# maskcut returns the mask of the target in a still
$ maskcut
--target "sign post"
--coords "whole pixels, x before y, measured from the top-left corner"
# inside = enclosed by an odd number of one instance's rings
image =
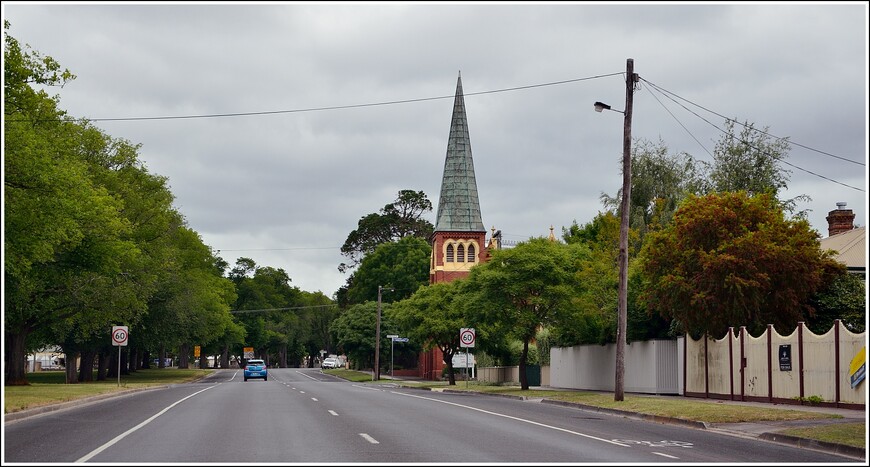
[[[118,346],[118,370],[117,375],[118,381],[118,385],[120,388],[121,360],[121,346],[127,346],[129,335],[127,326],[113,326],[112,331],[112,346]]]
[[[468,348],[474,347],[476,338],[474,328],[460,328],[460,348],[466,348],[466,362],[468,362]],[[467,365],[465,370],[466,374],[466,389],[468,386],[468,378],[467,371]]]

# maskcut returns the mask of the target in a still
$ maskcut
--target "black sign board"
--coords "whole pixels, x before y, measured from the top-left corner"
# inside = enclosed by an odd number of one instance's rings
[[[781,371],[792,371],[791,358],[791,345],[779,345],[779,362]]]

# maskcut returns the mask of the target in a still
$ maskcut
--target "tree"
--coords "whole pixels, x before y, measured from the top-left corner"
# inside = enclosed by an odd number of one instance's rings
[[[523,391],[529,388],[526,372],[529,344],[535,337],[540,327],[559,323],[567,317],[572,306],[571,300],[580,291],[574,275],[579,263],[586,259],[589,250],[579,245],[564,244],[543,238],[533,238],[509,249],[495,250],[490,260],[471,269],[468,277],[470,289],[477,291],[472,307],[478,314],[474,321],[498,327],[511,337],[518,339],[524,344],[519,363],[520,381]]]
[[[826,267],[836,267],[829,255],[820,250],[816,233],[804,219],[786,220],[781,207],[772,194],[763,194],[752,197],[742,192],[713,194],[700,197],[691,195],[675,214],[674,223],[669,227],[648,236],[641,253],[640,268],[646,279],[639,299],[650,311],[678,321],[682,331],[697,336],[704,334],[722,336],[730,326],[745,326],[752,332],[760,332],[769,323],[784,329],[792,329],[801,319],[814,313],[807,300],[823,285],[823,272]]]
[[[85,122],[76,122],[57,107],[58,99],[30,85],[61,86],[75,77],[50,58],[24,48],[8,33],[9,23],[4,21],[4,196],[4,254],[4,316],[6,341],[5,384],[27,384],[24,368],[25,352],[46,343],[32,338],[47,339],[63,334],[70,347],[83,342],[107,321],[130,320],[143,311],[150,281],[137,286],[136,279],[145,279],[144,256],[133,235],[136,229],[124,215],[125,199],[108,183],[116,177],[88,155],[135,155],[129,146],[112,146],[113,141]],[[64,328],[64,323],[72,323],[76,326]],[[72,337],[66,331],[75,331]]]
[[[816,334],[821,335],[829,331],[833,325],[836,319],[840,319],[849,330],[855,333],[860,333],[866,331],[866,282],[861,276],[849,273],[842,268],[832,272],[824,287],[813,297],[811,303],[817,312],[807,320],[807,327]]]
[[[343,312],[329,327],[338,348],[346,354],[357,369],[374,367],[374,350],[375,346],[377,303],[371,301],[360,304],[353,305]],[[391,304],[382,304],[382,329],[389,329],[394,327],[389,320]],[[389,348],[385,346],[386,339],[382,337],[380,353],[384,355]]]
[[[381,244],[364,258],[356,271],[352,274],[352,280],[347,290],[347,303],[361,303],[377,299],[378,286],[387,286],[393,289],[390,293],[383,295],[382,301],[393,302],[408,297],[421,286],[428,284],[431,252],[431,247],[426,240],[409,235],[394,242],[388,242]]]
[[[787,187],[791,172],[781,167],[782,162],[787,158],[790,145],[787,138],[777,138],[769,134],[767,126],[761,130],[755,129],[753,124],[746,122],[738,135],[735,131],[735,120],[725,120],[725,133],[715,146],[712,166],[707,167],[709,171],[707,193],[716,192],[730,192],[745,191],[751,196],[759,194],[770,194],[777,198]],[[781,200],[781,206],[786,212],[795,213],[797,202],[811,200],[807,195],[800,195],[788,200]],[[804,212],[797,212],[797,217],[803,217]]]
[[[435,227],[421,216],[432,210],[432,204],[422,191],[400,190],[395,201],[384,206],[379,213],[373,213],[362,217],[358,223],[358,227],[349,234],[341,249],[342,254],[350,259],[350,264],[341,263],[338,268],[343,273],[356,267],[365,255],[372,252],[380,244],[397,240],[410,236],[428,240]]]
[[[657,229],[669,224],[674,213],[680,203],[687,195],[700,193],[705,183],[703,178],[702,167],[687,153],[669,154],[667,146],[660,139],[656,144],[643,139],[637,139],[632,151],[630,215],[630,226],[636,233],[637,241],[641,241],[648,231]],[[604,207],[613,212],[617,211],[621,202],[621,189],[614,197],[602,193],[600,199]]]
[[[399,331],[407,335],[411,341],[423,343],[422,350],[427,351],[435,347],[440,348],[447,366],[449,385],[456,385],[451,358],[460,350],[459,332],[461,328],[468,327],[469,322],[462,309],[454,303],[457,299],[462,300],[461,286],[466,279],[458,279],[451,282],[436,283],[419,288],[414,294],[403,300],[393,303],[390,313],[391,321],[397,326]]]

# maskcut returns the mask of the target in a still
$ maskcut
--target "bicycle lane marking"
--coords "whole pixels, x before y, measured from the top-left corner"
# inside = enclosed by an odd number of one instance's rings
[[[430,398],[422,396],[390,391],[394,394],[417,398],[446,404],[468,409],[492,415],[538,426],[579,436],[599,441],[624,447],[631,447],[627,444],[624,444],[613,440],[609,440],[582,433],[570,430],[525,419],[508,415],[502,414],[457,403]]]
[[[154,415],[145,420],[134,427],[117,436],[88,454],[75,461],[76,463],[85,462],[89,460],[111,446],[149,423],[175,406],[184,401],[207,390],[217,386],[217,385],[206,388],[189,395],[175,402]]]

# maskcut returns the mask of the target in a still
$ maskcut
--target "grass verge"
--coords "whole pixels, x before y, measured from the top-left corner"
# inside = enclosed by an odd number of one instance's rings
[[[4,413],[10,413],[36,407],[64,402],[114,392],[132,389],[152,387],[170,384],[189,382],[205,376],[214,370],[204,369],[187,369],[165,368],[163,369],[145,369],[136,371],[128,375],[121,375],[120,386],[117,378],[99,381],[71,384],[65,384],[65,373],[61,371],[52,371],[29,373],[27,377],[30,384],[25,386],[4,386]]]

